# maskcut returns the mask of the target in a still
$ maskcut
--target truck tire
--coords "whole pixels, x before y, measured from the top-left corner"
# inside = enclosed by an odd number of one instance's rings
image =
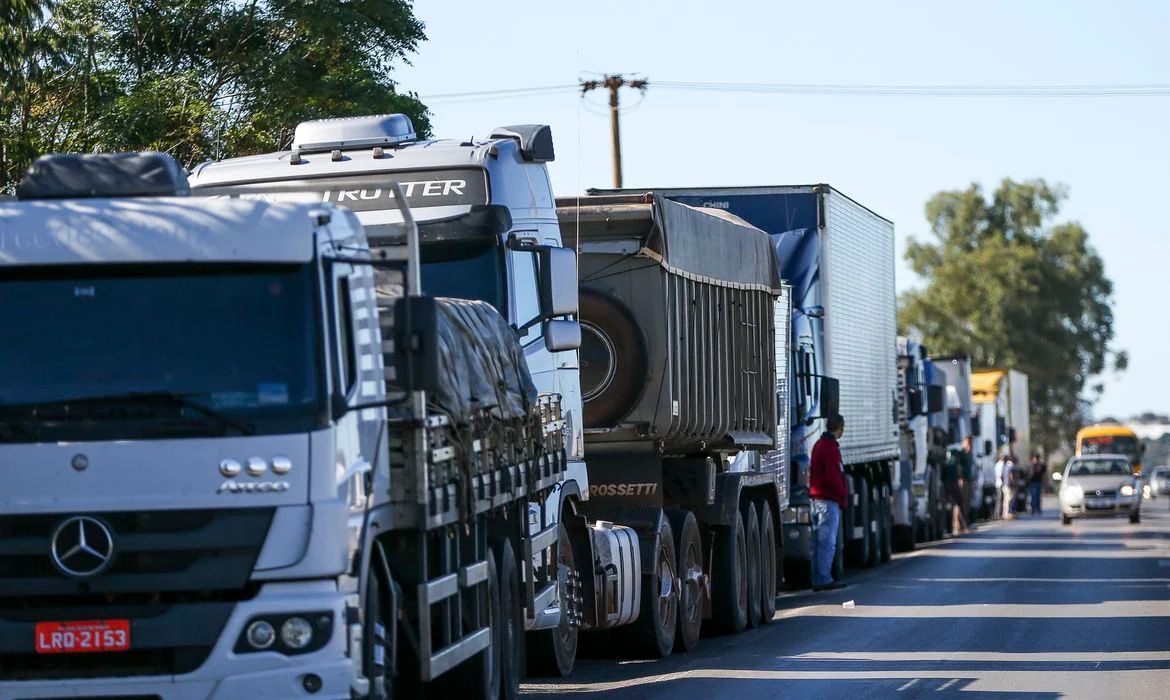
[[[436,679],[433,684],[439,692],[439,696],[455,695],[470,700],[500,700],[502,665],[501,655],[502,639],[501,596],[499,574],[495,553],[488,546],[485,556],[488,566],[486,601],[480,596],[481,618],[490,629],[491,643],[483,651]],[[410,644],[399,644],[400,650],[410,648]]]
[[[512,546],[512,540],[501,538],[493,542],[500,580],[500,654],[500,700],[516,700],[520,695],[520,684],[523,674],[519,665],[524,657],[524,600],[520,591],[520,568],[516,559],[516,551]]]
[[[893,526],[891,535],[893,550],[899,552],[907,552],[912,551],[916,548],[917,530],[922,530],[921,523],[917,523],[913,526],[909,526],[897,525]]]
[[[880,561],[884,563],[889,562],[892,557],[893,549],[893,526],[892,509],[890,501],[891,493],[888,485],[882,485],[880,489],[881,517],[879,531],[881,535]]]
[[[696,648],[700,638],[704,611],[703,550],[697,519],[692,511],[683,509],[671,509],[667,511],[674,536],[678,560],[676,570],[679,584],[677,623],[674,650],[680,652],[689,652]]]
[[[592,289],[582,288],[579,293],[579,303],[582,344],[579,352],[584,425],[588,428],[609,426],[619,422],[633,410],[644,389],[648,370],[648,355],[643,335],[630,311],[617,299]]]
[[[395,651],[390,642],[391,626],[396,624],[397,614],[387,609],[385,590],[387,585],[371,565],[363,615],[366,622],[363,631],[363,671],[369,682],[370,691],[366,700],[388,700],[392,697],[394,680],[387,665]]]
[[[747,628],[753,628],[758,627],[761,613],[761,599],[762,577],[760,535],[758,514],[755,505],[751,500],[743,499],[740,505],[741,515],[745,525],[745,536],[747,548],[747,556],[745,573],[747,581]]]
[[[652,536],[642,538],[644,549],[642,561],[643,569],[640,613],[632,625],[628,649],[629,655],[638,658],[658,659],[668,656],[674,647],[678,612],[678,585],[676,574],[677,559],[674,536],[668,518],[660,516],[657,529]]]
[[[758,505],[760,528],[761,568],[761,589],[760,593],[761,609],[760,624],[766,625],[772,622],[777,609],[776,600],[778,583],[777,576],[777,540],[775,523],[770,504],[766,499],[761,499]]]
[[[737,510],[732,526],[717,526],[713,544],[712,599],[713,617],[720,632],[727,634],[738,634],[746,629],[748,614],[747,594],[748,582],[746,577],[747,557],[747,538],[742,516]]]
[[[810,588],[814,579],[813,570],[813,562],[809,559],[784,558],[782,562],[784,573],[784,580],[787,587],[795,589],[803,589]]]
[[[860,567],[867,567],[870,557],[870,522],[871,518],[870,509],[870,492],[867,481],[862,475],[854,478],[854,493],[858,494],[857,503],[853,513],[854,532],[848,533],[848,563]],[[860,537],[855,538],[857,527],[862,530]]]
[[[557,628],[532,632],[528,633],[526,641],[528,669],[529,675],[535,677],[567,677],[573,670],[578,649],[580,627],[571,623],[564,616]],[[562,517],[558,529],[558,562],[571,570],[577,568],[569,536]]]

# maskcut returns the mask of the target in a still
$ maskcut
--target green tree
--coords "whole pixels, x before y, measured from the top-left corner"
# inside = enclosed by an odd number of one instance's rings
[[[969,353],[975,366],[1015,368],[1029,374],[1032,443],[1049,451],[1069,441],[1088,416],[1093,402],[1104,389],[1100,383],[1088,385],[1111,365],[1115,371],[1125,371],[1127,353],[1109,348],[1113,338],[1112,285],[1085,229],[1076,222],[1052,223],[1068,193],[1064,187],[1037,180],[1018,183],[1006,178],[988,199],[975,183],[963,191],[939,192],[924,207],[935,240],[924,242],[911,238],[905,258],[916,273],[927,280],[926,287],[907,292],[901,297],[898,321],[901,332],[916,331],[936,354]]]
[[[408,113],[421,137],[430,134],[429,112],[413,93],[401,93],[391,76],[396,63],[405,62],[425,38],[422,24],[413,16],[410,0],[56,0],[50,5],[32,0],[20,0],[27,9],[14,15],[24,23],[5,30],[12,36],[0,58],[0,71],[6,79],[0,91],[0,189],[12,190],[30,161],[43,152],[161,149],[189,166],[208,159],[288,148],[295,125],[304,119],[390,112]]]

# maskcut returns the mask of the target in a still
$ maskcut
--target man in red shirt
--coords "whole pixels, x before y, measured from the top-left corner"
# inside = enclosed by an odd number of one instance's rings
[[[847,506],[847,491],[843,474],[843,461],[838,441],[844,433],[844,419],[840,414],[834,414],[827,419],[827,430],[818,440],[811,452],[809,486],[812,509],[813,538],[812,543],[813,573],[813,591],[839,589],[845,584],[834,580],[831,575],[840,524],[841,513]]]

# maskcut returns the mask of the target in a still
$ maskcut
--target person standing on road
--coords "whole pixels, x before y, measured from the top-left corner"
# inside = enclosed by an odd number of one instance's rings
[[[1038,516],[1042,514],[1041,504],[1042,490],[1047,471],[1046,465],[1041,458],[1040,453],[1035,453],[1032,458],[1030,478],[1028,484],[1031,500],[1031,511],[1034,516]]]
[[[844,432],[844,418],[838,414],[834,414],[827,419],[827,429],[813,447],[810,462],[809,489],[812,506],[813,539],[812,543],[813,591],[840,589],[844,584],[833,579],[831,573],[834,560],[841,513],[847,506],[847,491],[843,474],[843,463],[839,441]]]
[[[976,478],[974,461],[972,451],[972,439],[970,435],[963,438],[962,448],[957,454],[962,482],[963,512],[966,529],[974,525],[975,513],[972,504]]]
[[[942,481],[945,494],[951,505],[952,515],[952,533],[957,536],[963,533],[967,530],[966,514],[963,505],[964,482],[962,476],[962,468],[958,450],[951,448],[948,453],[942,472]]]

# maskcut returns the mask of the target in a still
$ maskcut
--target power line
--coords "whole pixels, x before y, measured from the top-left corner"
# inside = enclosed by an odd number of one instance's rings
[[[990,85],[895,85],[701,82],[695,81],[654,81],[654,87],[663,89],[690,92],[710,92],[752,94],[813,94],[843,96],[914,97],[1159,97],[1170,96],[1170,84]],[[584,81],[579,85],[565,85],[489,90],[422,96],[423,101],[471,99],[487,99],[518,96],[567,93],[591,82],[603,85],[604,81]]]

